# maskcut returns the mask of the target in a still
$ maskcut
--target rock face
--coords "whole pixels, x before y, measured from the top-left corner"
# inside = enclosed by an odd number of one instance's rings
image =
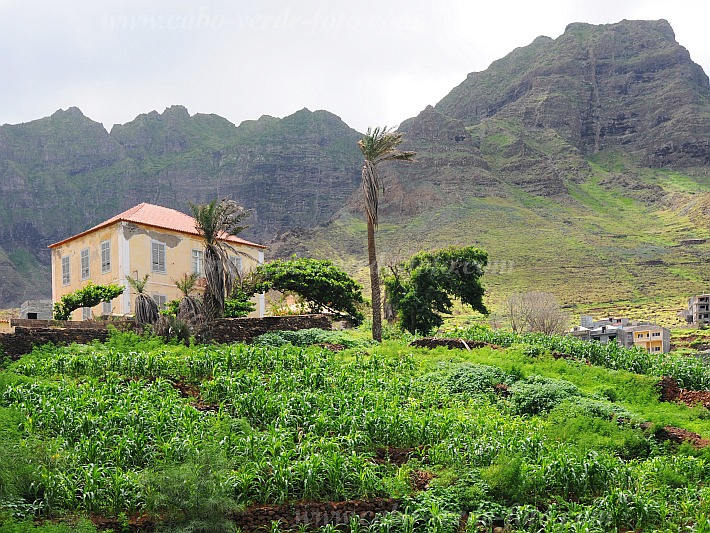
[[[674,32],[666,20],[653,21],[624,21],[610,25],[570,24],[558,39],[540,37],[527,47],[517,49],[506,57],[493,63],[485,72],[472,73],[435,107],[439,112],[473,126],[492,117],[506,119],[527,129],[552,129],[586,156],[605,149],[619,149],[637,156],[640,165],[693,167],[710,163],[708,136],[710,120],[707,114],[710,91],[708,76],[691,59],[688,51],[676,42]]]

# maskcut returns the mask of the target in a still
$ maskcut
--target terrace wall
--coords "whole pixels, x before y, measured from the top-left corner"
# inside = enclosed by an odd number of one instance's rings
[[[68,344],[75,343],[86,344],[96,340],[103,342],[107,339],[108,333],[107,325],[112,325],[123,331],[134,329],[134,322],[126,320],[105,322],[99,321],[67,321],[12,319],[11,324],[15,331],[11,333],[0,334],[0,351],[14,360],[32,351],[33,346],[49,343],[58,344]],[[276,317],[225,319],[218,320],[211,324],[209,330],[212,341],[217,343],[248,342],[260,335],[269,331],[286,330],[292,331],[312,328],[331,329],[331,319],[325,315],[295,315]]]

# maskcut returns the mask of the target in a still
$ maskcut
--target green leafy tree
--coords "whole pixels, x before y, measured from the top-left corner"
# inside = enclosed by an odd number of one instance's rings
[[[144,292],[146,284],[150,276],[147,273],[143,279],[133,278],[127,275],[126,278],[128,282],[137,294],[135,302],[134,314],[136,322],[142,326],[149,324],[154,324],[158,321],[159,315],[159,310],[155,300]]]
[[[357,304],[363,304],[362,287],[347,274],[334,265],[331,261],[306,258],[294,258],[287,260],[279,260],[257,267],[253,272],[250,279],[247,283],[250,287],[247,292],[258,293],[273,289],[281,292],[298,294],[305,299],[309,309],[313,312],[329,311],[339,316],[345,316],[356,324],[360,324],[364,318]]]
[[[255,310],[256,307],[254,303],[250,301],[250,296],[245,290],[241,284],[236,284],[229,298],[225,300],[225,307],[224,316],[227,318],[235,318],[244,317]]]
[[[368,129],[358,144],[364,158],[362,169],[361,187],[363,195],[367,227],[368,258],[370,274],[373,318],[372,319],[372,337],[379,342],[382,340],[382,308],[379,270],[376,252],[375,233],[378,223],[379,192],[383,187],[378,168],[381,163],[394,160],[411,160],[416,153],[411,151],[401,151],[397,149],[403,140],[403,134],[383,128]]]
[[[391,274],[384,278],[384,282],[387,298],[396,312],[399,325],[411,333],[427,334],[444,323],[441,313],[450,313],[453,305],[452,297],[484,314],[489,314],[483,302],[484,291],[480,279],[487,262],[487,253],[473,247],[451,248],[434,252],[419,252],[407,261],[390,267]]]
[[[97,285],[90,281],[86,285],[78,290],[61,297],[60,301],[54,304],[53,315],[55,320],[69,320],[72,312],[78,308],[87,307],[93,307],[104,301],[109,301],[120,295],[124,292],[124,287],[113,284],[107,285]]]
[[[234,201],[226,199],[212,201],[208,204],[198,205],[190,204],[196,223],[196,228],[203,237],[205,245],[205,271],[206,285],[203,297],[206,312],[209,318],[218,318],[224,315],[225,301],[233,289],[235,280],[239,279],[239,271],[230,259],[229,253],[240,254],[225,239],[240,233],[247,227],[240,224],[250,213]]]

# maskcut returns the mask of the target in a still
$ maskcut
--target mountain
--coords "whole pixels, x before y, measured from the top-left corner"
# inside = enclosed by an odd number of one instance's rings
[[[404,258],[421,248],[474,244],[488,251],[492,264],[485,278],[493,304],[514,290],[546,289],[555,292],[566,305],[579,309],[595,304],[601,313],[607,307],[640,300],[670,311],[682,303],[682,296],[710,289],[710,86],[707,75],[691,59],[688,51],[677,43],[669,23],[662,21],[624,21],[610,25],[570,24],[560,38],[541,37],[467,78],[434,106],[430,106],[399,126],[407,141],[401,147],[417,151],[417,163],[390,165],[381,226],[378,236],[382,265]],[[328,225],[273,245],[284,256],[292,251],[337,257],[364,279],[365,235],[356,194]]]
[[[246,237],[266,243],[287,228],[324,224],[352,193],[360,177],[356,143],[360,135],[331,113],[304,109],[282,119],[265,116],[236,126],[216,115],[190,114],[183,106],[172,106],[160,114],[156,112],[141,115],[128,124],[114,126],[109,134],[100,124],[84,116],[78,108],[57,111],[52,116],[24,124],[0,126],[0,273],[0,306],[15,306],[25,299],[50,295],[49,255],[47,245],[84,230],[136,204],[146,201],[189,212],[189,202],[200,203],[219,197],[232,197],[253,211]]]
[[[489,252],[492,264],[485,278],[493,305],[512,290],[553,290],[566,305],[587,310],[593,305],[602,310],[639,300],[669,309],[679,305],[683,295],[710,290],[710,84],[707,76],[677,41],[668,22],[662,21],[624,21],[609,25],[570,24],[559,38],[540,37],[491,64],[485,71],[472,73],[440,101],[400,124],[406,139],[405,148],[417,151],[416,163],[387,166],[378,240],[382,265],[402,259],[421,248],[476,244]],[[184,107],[174,106],[160,114],[154,111],[107,131],[74,108],[25,124],[0,126],[0,273],[0,306],[14,304],[34,294],[48,294],[47,245],[93,225],[143,200],[187,211],[189,202],[201,202],[221,196],[233,197],[254,211],[247,237],[269,244],[272,257],[300,253],[333,258],[365,281],[365,228],[358,189],[360,156],[356,143],[360,135],[329,112],[303,110],[282,119],[265,116],[236,126],[215,115],[190,115]]]

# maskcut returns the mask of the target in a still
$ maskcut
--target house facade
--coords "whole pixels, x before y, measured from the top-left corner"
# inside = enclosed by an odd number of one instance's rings
[[[638,346],[651,353],[665,353],[670,351],[670,330],[657,325],[649,324],[641,324],[624,328],[624,336],[622,340],[622,344],[627,347]]]
[[[90,281],[98,285],[117,284],[125,287],[124,293],[113,301],[100,304],[95,307],[76,310],[71,319],[81,320],[104,315],[126,315],[133,313],[136,294],[127,282],[127,276],[140,279],[149,274],[144,292],[153,297],[160,308],[172,300],[181,298],[182,294],[174,282],[191,273],[204,274],[204,241],[195,226],[194,218],[175,210],[151,204],[142,203],[101,223],[90,229],[49,246],[52,254],[52,299],[55,303],[64,295],[84,287]],[[244,273],[263,263],[265,246],[233,236],[225,236],[224,241],[235,251],[231,258],[239,270]],[[255,296],[256,310],[251,316],[264,316],[264,296]],[[201,292],[204,282],[198,284],[197,290]]]
[[[710,294],[703,294],[694,296],[689,299],[688,306],[685,316],[688,323],[699,327],[710,325]]]
[[[611,317],[597,321],[590,316],[581,316],[581,326],[575,326],[567,334],[583,340],[600,342],[604,344],[613,341],[630,348],[636,346],[652,353],[665,353],[670,351],[670,330],[660,326],[643,322],[633,322],[627,318]]]

